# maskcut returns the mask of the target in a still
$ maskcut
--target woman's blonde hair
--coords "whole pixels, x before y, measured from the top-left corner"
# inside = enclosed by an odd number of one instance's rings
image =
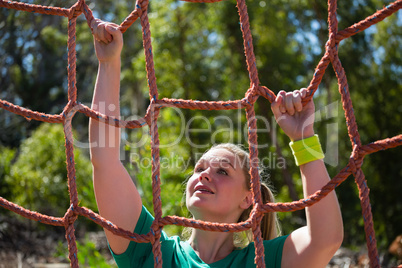
[[[210,151],[216,149],[224,149],[229,151],[233,153],[239,159],[244,173],[246,177],[246,188],[250,190],[251,188],[251,177],[249,173],[250,168],[250,164],[249,153],[242,148],[238,145],[227,143],[221,144],[215,145],[208,150]],[[262,238],[265,240],[269,240],[277,237],[280,233],[280,229],[276,214],[274,211],[269,213],[265,213],[263,217],[261,222],[261,226]],[[261,183],[261,189],[262,201],[263,203],[274,202],[274,196],[271,189],[265,181],[262,178]],[[235,243],[237,246],[241,246],[253,241],[252,233],[251,230],[248,230],[245,237],[240,235],[235,235]],[[239,219],[238,222],[241,222],[247,220],[253,208],[252,204],[248,209],[244,210]],[[263,169],[259,168],[260,173],[260,177],[261,177]]]

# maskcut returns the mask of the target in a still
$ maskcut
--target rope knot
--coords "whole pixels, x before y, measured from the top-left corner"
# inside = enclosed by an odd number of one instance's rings
[[[71,204],[69,208],[65,214],[63,218],[64,223],[65,227],[67,227],[73,225],[76,220],[78,217],[78,216],[74,210],[73,204]]]
[[[259,203],[255,203],[254,205],[253,203],[253,208],[251,212],[251,218],[250,216],[251,223],[250,221],[250,226],[252,229],[253,230],[257,228],[260,222],[263,215],[262,209],[262,205]]]
[[[136,3],[135,10],[138,14],[139,18],[143,13],[145,11],[146,11],[148,3],[150,2],[146,0],[137,0]]]
[[[333,62],[335,58],[336,58],[338,54],[337,45],[336,43],[331,41],[331,39],[327,41],[325,46],[326,48],[326,50],[330,58],[330,61]]]
[[[257,99],[258,98],[256,86],[254,85],[248,89],[245,94],[245,97],[241,100],[242,106],[245,106],[249,108],[252,106]]]
[[[157,239],[158,241],[161,235],[161,228],[159,226],[159,222],[155,219],[152,225],[151,224],[150,233],[150,242],[154,244]]]
[[[84,1],[79,1],[73,5],[69,10],[69,15],[68,17],[70,20],[75,17],[78,17],[83,11],[82,4],[83,6]]]
[[[153,98],[151,98],[151,100],[146,112],[144,118],[146,122],[149,126],[158,118],[160,109],[162,106],[156,103],[156,100]]]
[[[356,175],[357,170],[361,168],[363,162],[362,157],[359,156],[360,147],[356,144],[355,144],[351,155],[349,159],[349,166],[351,169],[353,174]]]

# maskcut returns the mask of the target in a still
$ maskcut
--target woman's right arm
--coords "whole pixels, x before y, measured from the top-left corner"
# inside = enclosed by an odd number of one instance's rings
[[[129,231],[133,231],[139,218],[142,207],[142,202],[139,193],[127,171],[124,167],[120,160],[120,129],[92,119],[90,119],[89,126],[89,132],[90,152],[93,169],[93,177],[96,200],[100,215],[120,227]],[[122,34],[116,24],[108,23],[95,19],[91,24],[93,31],[96,54],[99,61],[98,73],[91,108],[102,113],[115,118],[119,118],[120,114],[119,98],[121,61],[120,56],[123,44]],[[109,244],[115,254],[122,254],[127,248],[130,241],[124,238],[115,235],[105,229],[105,231]]]

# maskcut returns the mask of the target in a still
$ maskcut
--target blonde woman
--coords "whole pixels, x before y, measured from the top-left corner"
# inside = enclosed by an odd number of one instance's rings
[[[239,147],[231,144],[224,144],[213,147],[200,158],[195,167],[193,175],[189,178],[186,188],[186,204],[194,219],[222,223],[234,223],[246,219],[252,206],[252,199],[250,185],[248,154]],[[120,130],[94,120],[90,120],[90,131],[91,157],[96,198],[100,214],[122,228],[141,234],[149,232],[153,217],[143,206],[140,196],[135,185],[119,159]],[[335,193],[331,193],[314,206],[306,208],[307,225],[294,231],[290,235],[277,237],[275,214],[269,213],[264,216],[262,227],[265,249],[265,261],[267,267],[325,267],[343,241],[343,225],[339,206]],[[254,267],[254,243],[240,249],[235,246],[233,232],[209,232],[193,228],[189,241],[180,241],[179,236],[168,237],[163,233],[161,239],[163,262],[164,267]],[[300,169],[305,197],[323,187],[330,179],[320,153],[306,156],[306,151],[303,144],[316,148],[318,143],[313,128],[313,124],[306,121],[313,119],[315,107],[312,100],[304,108],[300,100],[307,94],[305,88],[288,93],[281,91],[271,106],[278,124],[294,144],[294,149]],[[93,19],[92,24],[96,52],[99,62],[99,66],[92,108],[110,116],[119,117],[120,56],[123,45],[122,35],[115,24]],[[112,253],[119,267],[154,267],[153,255],[150,243],[136,243],[115,235],[105,230]],[[262,189],[264,202],[274,201],[270,189],[263,184]],[[106,142],[106,146],[97,146],[99,141]]]

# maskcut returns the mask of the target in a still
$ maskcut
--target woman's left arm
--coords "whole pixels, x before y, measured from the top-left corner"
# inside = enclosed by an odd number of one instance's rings
[[[302,227],[292,232],[288,237],[284,244],[282,262],[282,267],[325,267],[331,259],[343,241],[343,223],[338,201],[334,190],[320,201],[312,206],[306,208],[307,226]],[[306,88],[288,93],[281,91],[271,106],[274,115],[278,123],[291,140],[295,141],[310,137],[314,135],[313,125],[315,108],[312,99],[307,105],[302,107],[301,100],[307,93]],[[321,159],[300,165],[300,169],[303,186],[304,197],[311,195],[328,183],[330,179],[323,160]]]

